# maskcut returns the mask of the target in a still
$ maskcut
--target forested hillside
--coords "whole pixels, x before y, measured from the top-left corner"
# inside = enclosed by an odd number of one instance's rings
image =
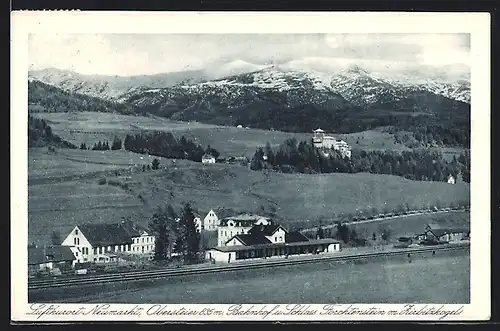
[[[67,92],[59,88],[45,84],[39,81],[28,81],[28,112],[76,112],[83,111],[108,112],[133,113],[133,107],[129,105],[117,103],[86,95]]]
[[[52,133],[52,129],[43,119],[39,119],[29,116],[28,119],[28,147],[45,147],[49,146],[61,148],[70,148],[74,149],[78,147],[64,140],[60,137]]]

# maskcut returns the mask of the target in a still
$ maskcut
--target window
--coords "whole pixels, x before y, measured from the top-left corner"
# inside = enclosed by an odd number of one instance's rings
[[[280,236],[279,239],[280,243],[281,242],[283,241],[283,237]]]
[[[75,256],[78,257],[78,252],[75,252]]]
[[[97,248],[93,248],[93,254],[96,255],[98,254],[98,249]]]
[[[278,238],[277,237],[274,238],[275,240],[276,243],[278,240]]]
[[[144,238],[142,238],[142,243],[144,243]]]
[[[227,236],[227,231],[225,229],[224,234],[224,236]]]
[[[75,235],[76,235],[80,234],[79,233],[78,229],[75,229],[75,233],[74,231]]]
[[[144,246],[142,246],[142,253],[144,253]]]
[[[77,238],[74,238],[74,245],[77,245]]]

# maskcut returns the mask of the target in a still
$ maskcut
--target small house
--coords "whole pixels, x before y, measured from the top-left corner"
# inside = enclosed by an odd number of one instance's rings
[[[417,238],[421,240],[431,241],[440,243],[455,242],[468,239],[470,235],[470,230],[465,228],[433,228],[428,226],[423,234],[418,235]]]
[[[202,157],[202,163],[205,164],[212,164],[216,162],[216,161],[215,157],[210,154],[204,154]]]
[[[49,245],[51,246],[35,247],[28,247],[28,270],[31,275],[41,271],[47,271],[51,272],[55,269],[59,269],[61,271],[71,269],[74,265],[77,259],[70,247],[58,245]]]
[[[448,184],[455,184],[456,182],[455,178],[451,175],[449,175],[447,181]]]

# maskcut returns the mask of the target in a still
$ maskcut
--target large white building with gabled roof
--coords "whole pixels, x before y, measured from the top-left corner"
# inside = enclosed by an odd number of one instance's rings
[[[75,252],[76,259],[78,263],[89,262],[94,262],[101,263],[118,261],[118,253],[137,255],[149,255],[154,252],[155,244],[155,236],[148,230],[127,221],[119,223],[110,223],[82,224],[74,227],[72,231],[66,236],[61,245],[71,247]]]

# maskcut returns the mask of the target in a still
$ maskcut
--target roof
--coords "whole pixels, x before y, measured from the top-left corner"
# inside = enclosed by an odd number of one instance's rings
[[[310,240],[301,233],[297,231],[292,231],[294,232],[289,232],[285,234],[285,242],[289,243],[296,242],[303,242],[308,241]]]
[[[325,131],[319,128],[313,131],[314,132],[325,132]]]
[[[238,239],[242,243],[247,246],[256,245],[268,244],[271,243],[263,234],[259,233],[257,234],[242,234],[236,235],[229,239],[226,243],[230,241],[234,238]]]
[[[226,226],[228,222],[229,221],[233,221],[242,224],[239,226],[253,227],[254,223],[262,219],[269,221],[269,218],[258,215],[246,214],[243,214],[239,215],[226,217],[221,220],[221,226]]]
[[[129,225],[118,223],[109,224],[103,223],[97,224],[85,224],[78,227],[82,233],[90,243],[93,246],[109,246],[125,244],[132,244],[132,237],[140,235],[139,230],[133,228]]]
[[[202,157],[202,159],[211,159],[215,157],[210,154],[204,154]]]
[[[461,228],[453,228],[451,229],[430,229],[426,231],[430,232],[429,231],[433,233],[435,236],[439,237],[447,234],[458,233],[467,233],[471,231],[469,229]]]
[[[287,232],[281,225],[277,224],[272,224],[268,225],[254,225],[249,231],[249,233],[254,234],[261,233],[267,236],[273,235],[280,228]]]
[[[45,263],[50,262],[56,262],[71,261],[75,260],[75,257],[69,246],[53,245],[44,247],[28,247],[28,265],[33,265]]]
[[[228,252],[243,251],[255,249],[275,248],[288,247],[307,246],[323,244],[330,244],[339,243],[339,241],[330,238],[321,239],[311,240],[303,242],[283,243],[279,243],[259,244],[248,246],[221,246],[210,248],[213,250],[224,252]]]

